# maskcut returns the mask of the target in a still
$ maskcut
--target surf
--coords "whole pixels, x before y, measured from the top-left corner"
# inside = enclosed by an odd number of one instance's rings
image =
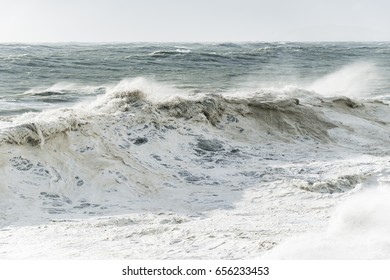
[[[380,242],[366,250],[354,251],[359,258],[384,258],[387,228],[386,221],[377,218],[383,205],[378,195],[368,192],[382,183],[385,189],[389,156],[389,108],[387,98],[386,59],[380,51],[388,46],[373,44],[363,49],[351,44],[275,44],[255,43],[237,45],[187,44],[183,46],[158,44],[65,46],[52,46],[43,53],[41,45],[23,49],[23,56],[7,60],[13,49],[7,49],[2,62],[5,69],[13,69],[14,76],[1,80],[0,155],[0,237],[3,241],[1,258],[154,258],[257,258],[261,257],[294,258],[302,251],[307,258],[347,258],[325,241],[358,244],[365,232]],[[309,241],[290,246],[290,241],[309,235]],[[310,248],[325,248],[321,256],[310,253]],[[34,70],[27,79],[28,66]],[[151,54],[166,50],[170,53]]]
[[[266,163],[286,159],[294,161],[305,148],[309,151],[326,150],[333,146],[354,153],[375,154],[388,143],[386,119],[380,118],[388,109],[387,105],[373,102],[363,103],[346,98],[335,98],[313,97],[311,92],[302,89],[283,96],[274,92],[255,92],[250,95],[237,97],[217,95],[168,95],[164,98],[155,99],[155,87],[137,89],[139,79],[133,83],[126,81],[120,83],[110,91],[97,97],[95,101],[79,104],[73,107],[49,110],[38,113],[28,113],[8,119],[8,126],[2,128],[0,135],[4,178],[2,195],[11,195],[16,206],[13,211],[19,211],[29,199],[42,217],[61,216],[78,216],[87,213],[81,205],[100,205],[90,213],[101,215],[116,212],[129,201],[147,200],[152,206],[176,187],[182,190],[184,198],[193,186],[223,185],[230,184],[214,174],[214,170],[228,174],[236,169],[230,179],[234,184],[245,185],[255,183],[259,171],[263,170]],[[5,218],[9,224],[13,220],[30,220],[22,215],[9,215]],[[303,190],[316,191],[315,183],[296,185]],[[360,129],[360,123],[364,123],[365,132],[351,136],[348,131]],[[246,177],[247,160],[256,172]],[[49,201],[54,205],[48,213],[43,205]],[[280,145],[293,148],[289,151],[275,148]],[[263,181],[266,172],[257,181]],[[200,205],[188,203],[192,208]],[[116,201],[114,206],[108,206],[112,201]],[[351,142],[355,143],[354,148],[350,147]],[[348,191],[358,183],[352,184]],[[387,149],[381,152],[387,154]]]

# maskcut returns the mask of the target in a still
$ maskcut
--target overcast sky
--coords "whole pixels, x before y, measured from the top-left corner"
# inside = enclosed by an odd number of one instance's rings
[[[390,0],[225,0],[0,0],[0,42],[171,42],[261,41],[390,41]]]

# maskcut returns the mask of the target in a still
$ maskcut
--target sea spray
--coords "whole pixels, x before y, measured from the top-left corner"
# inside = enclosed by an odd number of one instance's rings
[[[388,259],[390,256],[390,207],[388,202],[390,198],[390,192],[387,185],[383,187],[369,190],[365,190],[353,195],[337,207],[330,220],[326,231],[319,233],[307,233],[301,236],[291,238],[282,243],[266,254],[263,258],[280,259]]]
[[[360,97],[368,96],[372,94],[376,86],[377,86],[375,82],[378,80],[379,72],[374,62],[357,62],[344,66],[338,70],[318,79],[308,86],[308,89],[326,96],[337,96]]]

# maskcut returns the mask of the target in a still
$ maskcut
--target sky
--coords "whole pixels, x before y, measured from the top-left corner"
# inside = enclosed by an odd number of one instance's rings
[[[146,42],[224,42],[247,41],[390,41],[390,0],[220,0],[0,0],[0,42]]]

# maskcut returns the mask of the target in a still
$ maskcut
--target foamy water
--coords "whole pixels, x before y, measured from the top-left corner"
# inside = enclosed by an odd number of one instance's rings
[[[390,84],[385,75],[390,67],[385,55],[390,46],[384,44],[260,44],[177,45],[40,46],[0,45],[3,76],[1,80],[0,159],[1,164],[0,203],[0,258],[84,258],[235,259],[260,258],[297,259],[380,259],[389,257],[388,174],[390,155],[388,90]]]

